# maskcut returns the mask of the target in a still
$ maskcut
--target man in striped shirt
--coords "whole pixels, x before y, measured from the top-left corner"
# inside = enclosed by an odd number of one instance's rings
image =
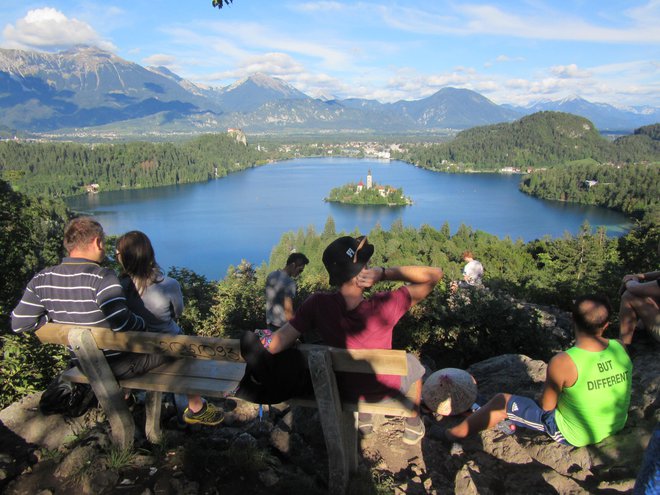
[[[64,246],[69,255],[58,265],[47,268],[36,274],[28,284],[21,300],[11,315],[11,325],[14,332],[34,331],[47,322],[66,324],[76,324],[105,327],[113,331],[145,331],[145,321],[128,309],[122,287],[113,270],[99,266],[105,255],[104,233],[102,226],[90,217],[78,217],[69,222],[64,231]],[[138,375],[163,363],[168,358],[159,355],[128,353],[106,350],[104,352],[112,370],[119,379]]]

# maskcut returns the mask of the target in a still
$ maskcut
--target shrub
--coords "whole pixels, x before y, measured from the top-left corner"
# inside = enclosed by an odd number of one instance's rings
[[[26,395],[44,389],[57,373],[64,369],[68,361],[68,352],[60,345],[42,345],[32,333],[27,335],[7,335],[0,337],[3,360],[0,375],[2,385],[0,391],[0,407],[3,408]]]
[[[452,366],[464,368],[473,363],[495,356],[510,353],[523,354],[535,359],[548,360],[552,354],[554,338],[544,331],[536,311],[520,307],[507,296],[499,296],[491,291],[483,290],[462,289],[455,295],[438,293],[435,298],[435,306],[429,317],[433,321],[431,335],[423,347],[423,352],[435,360],[441,368]]]

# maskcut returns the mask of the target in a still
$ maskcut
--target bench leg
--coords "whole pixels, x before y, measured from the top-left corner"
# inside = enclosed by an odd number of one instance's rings
[[[340,398],[330,356],[327,351],[313,351],[308,356],[308,360],[328,455],[329,471],[329,493],[339,495],[344,494],[347,488],[351,470],[355,470],[357,466],[357,437],[354,413],[342,411]]]
[[[146,418],[145,431],[147,439],[152,443],[159,443],[162,436],[161,423],[162,401],[163,392],[156,392],[152,391],[146,393],[145,412]]]
[[[115,444],[127,449],[131,448],[134,440],[135,426],[133,418],[124,399],[124,395],[101,350],[99,350],[89,329],[75,328],[69,331],[69,342],[79,361],[81,369],[88,378],[91,386],[110,423],[112,440]]]
[[[354,412],[342,412],[341,422],[342,430],[342,436],[344,441],[349,473],[356,473],[358,466],[358,413]]]

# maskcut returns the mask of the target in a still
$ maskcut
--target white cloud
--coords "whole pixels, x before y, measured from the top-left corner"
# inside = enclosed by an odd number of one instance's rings
[[[524,57],[518,57],[520,56],[514,57],[502,54],[497,57],[496,56],[495,62],[501,63],[512,62],[521,62],[525,60]]]
[[[112,43],[102,39],[98,33],[88,24],[75,18],[70,18],[54,8],[46,8],[29,10],[25,17],[16,21],[15,25],[7,24],[3,30],[3,46],[10,48],[27,49],[59,49],[81,44],[93,45],[103,49],[114,51],[115,47]]]
[[[298,4],[293,4],[290,8],[297,11],[304,12],[320,12],[333,11],[335,12],[343,9],[345,7],[340,2],[332,1],[319,1],[315,2],[305,2]]]
[[[224,71],[210,73],[201,77],[200,80],[211,83],[214,82],[225,82],[229,80],[241,79],[250,75],[258,72],[287,80],[296,75],[304,72],[303,66],[292,57],[287,54],[281,53],[265,53],[265,54],[249,56],[242,59],[232,68]]]
[[[579,69],[576,64],[568,64],[570,65],[555,66],[550,69],[551,73],[561,78],[586,78],[592,75],[590,71]]]
[[[615,42],[632,43],[660,43],[660,2],[654,0],[641,7],[625,11],[621,18],[616,20],[619,26],[599,25],[593,21],[570,16],[565,12],[546,8],[539,2],[527,4],[537,9],[529,12],[508,12],[494,5],[462,3],[444,4],[442,14],[430,9],[422,9],[389,5],[385,6],[373,5],[372,12],[380,14],[384,23],[391,27],[404,31],[420,34],[445,35],[449,34],[469,36],[474,35],[493,35],[543,40],[566,40],[611,43]]]
[[[162,66],[170,68],[177,66],[177,60],[175,56],[164,54],[155,54],[150,56],[143,59],[144,65],[155,66]]]
[[[338,68],[344,67],[349,62],[349,58],[344,50],[333,48],[329,40],[325,39],[321,42],[318,41],[318,32],[308,38],[299,33],[296,37],[280,32],[274,29],[269,29],[258,23],[215,22],[210,26],[215,35],[228,39],[233,43],[243,46],[247,50],[263,50],[288,52],[318,60],[326,66]]]

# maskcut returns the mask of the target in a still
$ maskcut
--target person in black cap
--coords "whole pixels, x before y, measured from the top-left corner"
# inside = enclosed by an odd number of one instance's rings
[[[336,347],[351,349],[391,349],[393,328],[402,316],[413,306],[428,296],[444,274],[440,268],[420,266],[383,267],[370,267],[368,263],[374,252],[374,246],[370,244],[365,236],[356,237],[344,236],[333,241],[323,252],[323,262],[329,275],[331,284],[338,289],[334,292],[317,292],[305,300],[292,319],[274,334],[268,350],[274,354],[293,346],[300,335],[315,330],[320,334],[325,344]],[[412,387],[416,387],[416,404],[418,412],[421,399],[421,380],[425,369],[414,356],[408,354],[408,376],[377,375],[375,380],[368,375],[354,374],[338,374],[339,388],[345,398],[372,398],[405,394]],[[425,434],[424,426],[419,415],[406,419],[403,442],[412,445],[417,444]],[[384,280],[408,283],[392,291],[377,292],[367,299],[364,295],[365,290]],[[370,415],[359,414],[359,430],[365,437],[374,431]]]

